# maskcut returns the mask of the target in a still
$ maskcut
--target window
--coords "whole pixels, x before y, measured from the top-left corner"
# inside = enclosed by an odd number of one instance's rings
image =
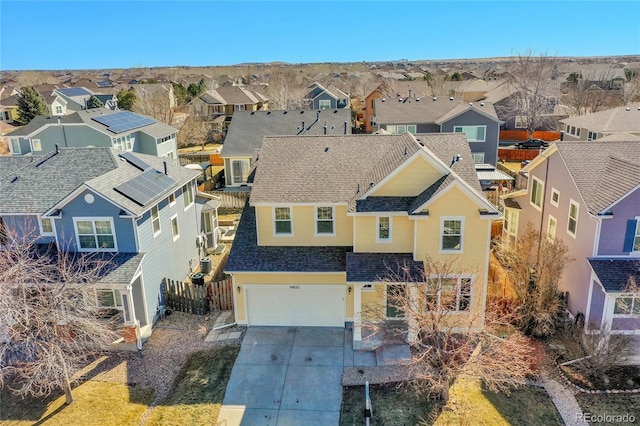
[[[21,150],[19,140],[17,139],[12,139],[14,138],[10,139],[11,147],[11,152],[14,154],[21,154]]]
[[[247,182],[249,171],[249,160],[232,160],[232,183],[237,184],[241,184]]]
[[[213,108],[213,113],[215,113],[219,114],[224,113],[224,110],[222,105],[214,105]]]
[[[627,223],[624,240],[623,252],[627,253],[634,252],[640,252],[640,225],[638,225],[640,222],[640,217],[634,217],[636,218],[627,220]]]
[[[191,182],[189,182],[189,183],[183,186],[182,189],[184,201],[184,205],[185,209],[192,205],[194,202],[194,198],[193,187]]]
[[[96,291],[98,306],[104,308],[109,308],[122,310],[123,303],[122,302],[122,296],[119,290],[111,289],[101,289]]]
[[[551,194],[551,198],[550,202],[553,206],[558,207],[560,194],[558,190],[554,188],[552,188]]]
[[[245,105],[243,104],[237,104],[235,105],[234,106],[234,111],[244,111],[245,109]]]
[[[377,217],[377,241],[387,242],[391,242],[391,217]]]
[[[35,151],[42,151],[41,140],[39,139],[32,139],[32,150]]]
[[[441,224],[441,251],[462,251],[463,218],[443,218]]]
[[[555,240],[556,236],[557,221],[554,217],[550,215],[549,218],[548,222],[547,235],[550,241],[551,240]]]
[[[291,235],[292,231],[291,208],[287,207],[274,207],[274,224],[275,234],[284,234]]]
[[[403,134],[409,132],[414,134],[417,133],[417,125],[413,124],[409,124],[403,125],[405,124],[400,124],[398,125],[388,125],[387,124],[386,129],[389,133],[398,135],[399,134]]]
[[[173,151],[171,151],[167,152],[164,156],[165,158],[174,159],[175,159],[175,155]]]
[[[153,207],[152,206],[151,213],[152,225],[153,233],[154,237],[161,232],[160,219],[159,214],[158,207],[157,205]]]
[[[402,303],[406,293],[405,285],[395,285],[387,285],[387,289],[386,316],[389,318],[400,318],[404,317],[404,313],[401,308],[403,303]]]
[[[63,114],[63,110],[62,106],[58,105],[56,105],[55,108],[55,113],[56,115],[60,115]]]
[[[472,153],[472,158],[475,164],[482,164],[484,163],[485,153],[483,152],[479,152],[475,153]]]
[[[510,243],[515,243],[517,235],[519,215],[519,211],[513,209],[505,208],[504,225],[503,229]]]
[[[454,132],[459,133],[465,133],[467,138],[468,142],[484,142],[485,138],[486,126],[454,126]]]
[[[171,223],[172,231],[173,241],[177,240],[179,237],[179,232],[178,219],[177,215],[174,215],[171,219]]]
[[[579,206],[575,201],[571,200],[570,202],[568,218],[567,232],[575,238],[576,235],[577,225]]]
[[[633,247],[633,251],[640,251],[640,226],[637,226],[636,224],[636,230],[635,234]],[[636,220],[636,223],[640,222]]]
[[[588,131],[588,141],[594,141],[598,139],[598,133],[596,132]]]
[[[318,102],[320,110],[331,109],[331,101],[329,100],[319,100]]]
[[[107,218],[101,219],[95,218],[86,219],[82,218],[73,218],[76,230],[76,235],[78,247],[78,251],[117,251],[116,242],[113,226],[113,222],[111,218]]]
[[[171,140],[175,138],[175,134],[171,134],[162,138],[158,138],[156,141],[156,144],[161,144]]]
[[[435,278],[430,278],[426,284],[427,288],[426,294],[427,310],[459,311],[460,312],[469,311],[471,306],[471,301],[472,279],[469,277],[439,277]]]
[[[528,125],[528,118],[527,116],[523,116],[519,115],[515,117],[515,128],[524,128],[526,129]]]
[[[173,193],[168,196],[168,200],[169,206],[173,206],[174,205],[176,200],[176,196],[175,193]]]
[[[530,200],[531,204],[535,206],[539,209],[541,209],[543,198],[544,185],[541,181],[534,177],[532,177],[532,184],[531,189]]]
[[[54,234],[53,227],[53,223],[51,218],[42,218],[40,219],[41,227],[41,234],[44,235],[52,235]]]
[[[636,316],[640,315],[640,294],[624,294],[615,298],[615,302],[614,309],[614,316]]]
[[[333,212],[333,207],[316,207],[316,234],[323,235],[331,235],[334,233]]]

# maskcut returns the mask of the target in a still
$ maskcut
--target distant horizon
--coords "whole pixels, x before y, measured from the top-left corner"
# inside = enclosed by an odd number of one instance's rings
[[[308,64],[397,62],[405,59],[410,62],[470,60],[514,57],[527,52],[565,58],[640,56],[640,1],[540,1],[536,2],[480,1],[454,2],[434,1],[260,1],[115,1],[25,1],[1,0],[0,5],[0,71],[36,71],[192,67],[224,67],[277,64],[300,65]],[[29,23],[29,31],[24,30],[25,22]]]

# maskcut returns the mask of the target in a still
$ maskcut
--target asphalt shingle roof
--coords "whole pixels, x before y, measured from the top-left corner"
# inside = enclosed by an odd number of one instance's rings
[[[594,131],[605,132],[640,132],[640,105],[635,105],[628,107],[619,107],[588,114],[576,117],[567,118],[559,121],[564,124],[581,128],[585,128]]]
[[[257,246],[255,208],[245,205],[224,271],[233,272],[252,271],[275,272],[344,272],[346,268],[345,253],[352,251],[352,247],[332,246]]]
[[[119,253],[115,256],[104,253],[91,255],[94,256],[99,255],[108,261],[108,269],[105,270],[99,281],[99,284],[122,284],[127,285],[131,283],[142,262],[144,257],[144,253]]]
[[[435,101],[431,98],[423,98],[418,101],[414,97],[410,98],[387,99],[383,102],[382,99],[375,99],[375,109],[376,121],[380,124],[408,124],[431,123],[440,123],[449,119],[468,110],[474,109],[483,114],[493,118],[496,122],[499,121],[493,104],[489,102],[484,102],[484,106],[480,106],[480,103],[473,103],[472,106],[465,102],[455,99],[451,101],[449,98],[438,98]]]
[[[351,134],[350,115],[350,109],[339,109],[335,110],[301,110],[239,111],[234,114],[220,154],[223,157],[253,156],[255,150],[261,148],[264,136],[291,135],[297,135],[301,133],[305,135],[324,135],[326,125],[326,135],[340,135],[345,134],[345,121],[347,134]],[[304,133],[302,129],[302,122],[306,123]]]
[[[422,261],[414,261],[412,253],[358,253],[350,252],[346,254],[347,282],[368,282],[397,281],[399,279],[405,282],[420,282],[424,281],[424,265]]]
[[[599,280],[605,288],[607,292],[622,292],[627,289],[632,279],[637,283],[640,283],[640,259],[602,259],[588,258],[591,267],[598,277]]]

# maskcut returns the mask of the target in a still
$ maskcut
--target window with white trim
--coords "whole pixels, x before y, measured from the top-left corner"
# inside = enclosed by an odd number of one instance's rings
[[[316,235],[334,235],[334,211],[333,207],[316,207]]]
[[[41,139],[32,139],[32,150],[35,151],[42,151]]]
[[[396,135],[407,133],[413,133],[413,134],[417,133],[417,125],[413,124],[400,124],[396,125],[388,125],[386,126],[386,130],[390,133]]]
[[[623,294],[615,298],[614,313],[613,311],[614,316],[623,317],[627,317],[640,316],[640,294],[634,294],[630,293],[628,294]]]
[[[18,139],[12,138],[10,140],[11,148],[11,152],[14,154],[21,154],[21,149],[20,144]]]
[[[158,207],[157,205],[151,208],[151,215],[152,223],[153,235],[154,237],[160,233],[161,231],[160,219]]]
[[[238,184],[247,183],[249,173],[250,165],[249,160],[232,160],[232,184]]]
[[[274,228],[275,234],[282,235],[292,235],[292,230],[291,207],[274,207]]]
[[[78,251],[117,251],[116,240],[112,218],[73,218],[76,234],[76,239],[78,246]]]
[[[428,310],[435,311],[453,311],[462,312],[469,311],[471,307],[472,287],[472,278],[467,276],[457,277],[447,277],[437,277],[429,278],[427,282],[426,301],[426,306]]]
[[[384,217],[377,217],[377,241],[382,242],[391,242],[391,217],[386,216]]]
[[[234,107],[234,111],[244,111],[246,108],[244,104],[235,104]]]
[[[45,236],[49,236],[54,235],[53,224],[53,219],[49,218],[45,218],[41,217],[40,219],[41,229],[41,235]]]
[[[465,133],[468,142],[485,142],[486,138],[486,126],[454,126],[454,133]]]
[[[567,233],[568,233],[575,238],[577,229],[577,225],[579,209],[579,204],[573,200],[571,200],[569,206],[568,220],[567,229]]]
[[[530,199],[531,204],[535,206],[539,209],[541,209],[543,200],[544,183],[540,180],[532,176]]]
[[[516,117],[515,115],[515,120],[514,127],[517,128],[521,128],[526,129],[528,126],[528,116],[518,115]]]
[[[558,207],[559,203],[560,192],[557,189],[553,188],[552,187],[551,194],[550,204],[556,207]]]
[[[55,108],[55,113],[56,115],[60,115],[63,114],[63,110],[62,106],[58,105],[56,105]]]
[[[518,224],[519,216],[519,210],[509,208],[505,208],[504,220],[504,224],[503,229],[510,243],[515,243],[517,235]]]
[[[332,109],[331,108],[331,100],[322,99],[318,101],[318,106],[320,110]]]
[[[402,307],[404,305],[403,300],[406,296],[406,286],[401,284],[388,284],[386,291],[386,318],[402,318],[405,316]]]
[[[463,218],[442,218],[441,223],[441,251],[450,251],[457,252],[462,251],[463,237]]]
[[[598,139],[598,132],[588,131],[588,141],[594,141]]]
[[[170,207],[174,205],[176,201],[176,197],[175,193],[173,193],[168,196],[168,203]]]
[[[179,230],[178,219],[177,215],[173,215],[171,219],[171,224],[173,240],[174,241],[178,239],[180,235]]]
[[[184,208],[186,208],[185,209],[193,205],[194,201],[194,197],[193,186],[191,182],[190,182],[182,187]]]
[[[637,217],[636,220],[636,228],[633,246],[633,251],[636,252],[640,251],[640,219],[639,221]]]
[[[550,240],[555,240],[556,236],[557,221],[553,216],[549,215],[547,231],[547,235]]]
[[[474,163],[477,164],[484,164],[485,154],[484,152],[475,152],[477,153],[472,153],[472,158]]]
[[[96,291],[97,305],[102,308],[109,308],[113,309],[122,310],[123,309],[122,296],[119,290],[115,289],[98,289]]]

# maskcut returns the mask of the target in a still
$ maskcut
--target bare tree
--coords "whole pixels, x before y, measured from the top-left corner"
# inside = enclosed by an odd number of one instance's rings
[[[295,73],[293,69],[278,69],[273,72],[269,78],[268,85],[265,90],[265,94],[269,100],[269,108],[273,110],[302,109],[303,105],[303,98],[305,94],[305,85],[301,80],[299,75]]]
[[[533,132],[543,127],[552,125],[554,121],[551,115],[555,104],[555,59],[544,54],[535,57],[533,52],[529,51],[523,54],[518,55],[514,63],[509,66],[507,77],[507,83],[514,94],[505,100],[502,105],[497,106],[501,115],[510,120],[520,116],[531,139]]]
[[[506,240],[498,243],[494,250],[497,259],[505,269],[507,275],[512,284],[516,297],[514,307],[515,323],[526,335],[547,336],[555,332],[563,304],[558,288],[559,282],[563,271],[567,264],[571,261],[566,244],[561,239],[552,239],[536,230],[529,223],[524,232],[518,236],[516,244],[511,244]]]
[[[170,125],[173,123],[174,116],[174,112],[171,106],[168,90],[166,91],[160,88],[150,90],[146,85],[140,85],[142,86],[137,92],[137,97],[133,106],[132,111],[145,115]]]
[[[90,255],[63,253],[50,246],[45,248],[36,245],[31,238],[18,236],[5,229],[2,240],[7,244],[0,246],[0,385],[8,384],[14,393],[21,395],[45,396],[57,389],[64,390],[67,405],[73,402],[71,387],[73,374],[86,365],[94,355],[103,351],[119,337],[114,326],[119,320],[118,315],[103,317],[107,312],[98,308],[96,285],[101,275],[110,269],[110,260]]]
[[[495,391],[508,391],[510,387],[524,384],[528,376],[533,373],[532,352],[529,340],[515,328],[508,329],[502,326],[501,337],[496,334],[494,324],[483,324],[481,303],[472,301],[471,282],[470,275],[461,273],[456,261],[438,261],[428,258],[424,261],[424,272],[416,278],[407,265],[399,265],[396,272],[390,269],[385,284],[392,286],[387,295],[387,306],[392,306],[399,315],[391,320],[380,307],[367,306],[364,315],[374,319],[363,325],[376,336],[381,337],[381,345],[397,342],[399,338],[412,346],[412,357],[406,366],[416,390],[447,400],[449,389],[457,377],[472,377],[481,379],[488,389]]]
[[[632,102],[637,102],[640,98],[640,74],[638,75],[634,73],[629,73],[629,78],[627,82],[623,84],[622,93],[622,99],[625,106]]]
[[[569,81],[565,89],[564,102],[572,115],[578,116],[603,110],[623,105],[623,96],[617,92],[608,92],[586,80]],[[631,87],[629,86],[628,96],[633,97]]]
[[[204,120],[196,116],[191,115],[187,117],[179,131],[177,137],[178,146],[186,146],[193,143],[197,143],[203,146],[207,143],[214,141],[212,122]]]

